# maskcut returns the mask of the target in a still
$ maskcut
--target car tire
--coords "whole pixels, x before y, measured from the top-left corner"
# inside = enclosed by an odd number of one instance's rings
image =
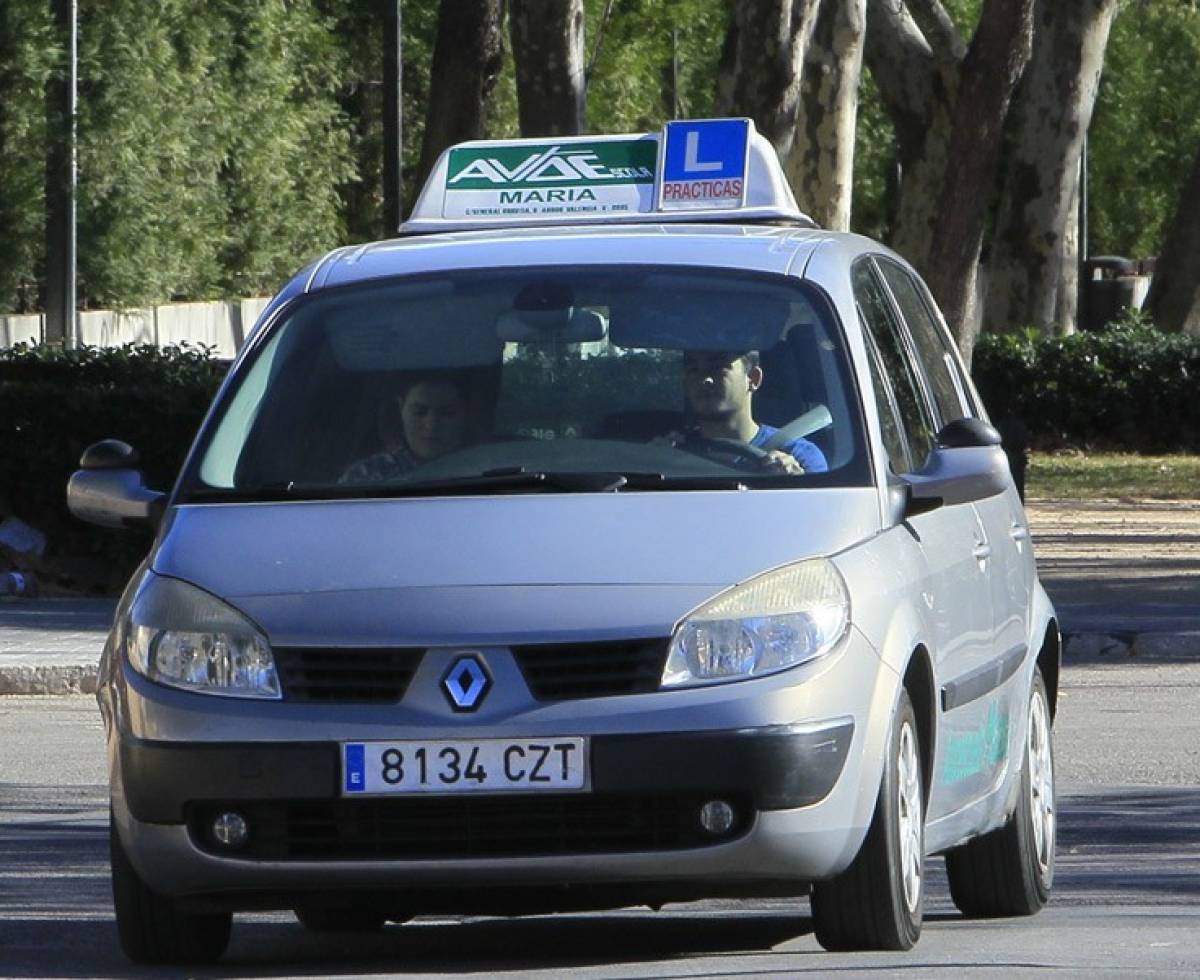
[[[1006,824],[945,854],[951,896],[958,909],[969,918],[1034,915],[1046,904],[1053,884],[1056,829],[1053,742],[1047,693],[1040,670],[1035,670],[1030,696],[1018,805]]]
[[[366,907],[353,905],[328,906],[318,905],[296,907],[293,911],[296,918],[307,930],[317,932],[345,932],[366,933],[379,931],[384,925],[388,918],[385,913]]]
[[[112,889],[120,946],[130,961],[141,964],[212,963],[223,954],[229,943],[232,913],[193,913],[182,910],[176,902],[151,890],[139,876],[126,853],[110,813],[110,844]]]
[[[812,885],[811,903],[815,935],[821,946],[830,951],[911,949],[919,938],[923,919],[924,883],[924,786],[917,721],[907,691],[902,691],[889,736],[888,751],[875,810],[865,841],[851,865],[835,878]]]

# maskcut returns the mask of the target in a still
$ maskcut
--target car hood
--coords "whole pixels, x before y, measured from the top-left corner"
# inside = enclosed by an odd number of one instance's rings
[[[879,499],[871,488],[614,494],[564,494],[239,504],[188,505],[175,508],[153,560],[153,571],[188,581],[230,602],[257,621],[275,643],[513,643],[533,637],[548,642],[575,636],[663,635],[688,611],[722,589],[771,568],[808,557],[835,554],[879,531]]]

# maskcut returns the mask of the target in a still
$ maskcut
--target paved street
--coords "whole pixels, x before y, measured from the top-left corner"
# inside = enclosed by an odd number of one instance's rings
[[[1192,646],[1200,653],[1200,501],[1038,501],[1029,502],[1027,509],[1042,581],[1059,609],[1067,631],[1111,634],[1128,639],[1140,632],[1180,632],[1197,634]]]
[[[1122,663],[1068,666],[1057,727],[1060,815],[1059,865],[1054,901],[1035,919],[965,923],[950,905],[939,860],[933,862],[926,928],[919,946],[909,954],[826,955],[814,942],[804,901],[708,902],[646,910],[514,920],[425,918],[363,939],[309,935],[285,913],[238,916],[230,950],[212,976],[401,976],[596,977],[785,976],[835,970],[854,976],[913,970],[924,976],[1023,975],[1054,968],[1059,976],[1194,976],[1200,973],[1200,732],[1200,664],[1149,663],[1126,659]],[[117,948],[108,890],[102,737],[93,700],[77,697],[0,697],[0,975],[19,977],[90,977],[131,975]],[[177,971],[146,971],[138,975],[174,975]]]
[[[915,969],[923,975],[993,972],[1006,976],[1053,968],[1070,977],[1117,974],[1194,976],[1200,969],[1200,754],[1200,588],[1200,502],[1072,504],[1033,502],[1029,513],[1042,574],[1072,640],[1066,661],[1057,731],[1061,818],[1058,879],[1053,904],[1032,920],[967,923],[949,903],[940,861],[932,862],[926,933],[913,954],[829,956],[812,939],[805,901],[710,902],[648,910],[503,921],[424,919],[365,938],[331,938],[308,934],[286,914],[239,915],[229,952],[213,976],[458,975],[610,977],[781,976],[834,969],[854,975]],[[99,718],[92,697],[0,697],[0,976],[125,976],[131,973],[116,945],[108,887],[105,778]],[[69,690],[87,689],[112,611],[112,600],[0,601],[0,675],[34,690],[51,680]]]

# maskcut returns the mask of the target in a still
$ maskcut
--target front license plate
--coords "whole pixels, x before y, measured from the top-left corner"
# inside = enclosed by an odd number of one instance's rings
[[[374,741],[343,744],[343,795],[351,795],[584,790],[587,784],[587,745],[584,737],[536,739],[503,739]]]

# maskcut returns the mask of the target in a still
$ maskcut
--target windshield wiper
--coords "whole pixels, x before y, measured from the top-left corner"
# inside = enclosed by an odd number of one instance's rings
[[[523,466],[486,471],[480,478],[528,480],[530,488],[544,487],[547,491],[598,492],[672,490],[748,489],[741,477],[712,475],[690,476],[669,476],[660,472],[635,471],[625,472],[583,471],[528,471]]]
[[[744,490],[748,487],[741,477],[707,476],[685,476],[673,477],[657,472],[559,471],[528,470],[523,467],[507,467],[469,476],[382,485],[308,485],[279,482],[244,488],[198,489],[189,494],[184,503],[301,501],[455,495],[534,492],[607,493],[626,491],[683,490]]]
[[[397,485],[387,488],[382,495],[393,496],[420,495],[438,493],[514,492],[527,491],[566,492],[616,492],[624,488],[629,481],[625,474],[612,472],[568,472],[529,470],[523,467],[507,467],[486,471],[480,475]]]

